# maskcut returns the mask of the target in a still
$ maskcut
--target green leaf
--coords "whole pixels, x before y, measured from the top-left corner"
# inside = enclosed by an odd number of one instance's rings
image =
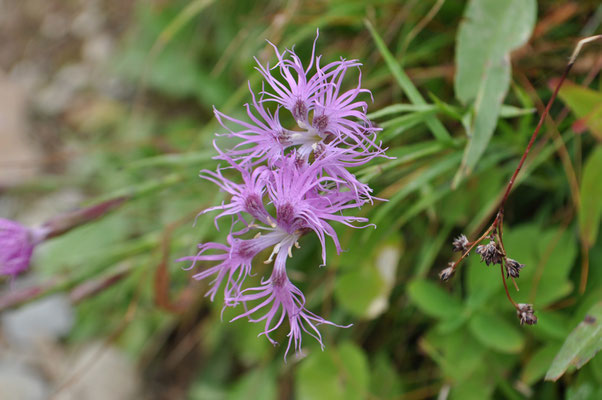
[[[377,224],[385,218],[390,218],[390,216],[399,205],[399,203],[411,193],[419,189],[432,180],[437,177],[448,172],[450,168],[455,167],[460,160],[460,154],[453,153],[433,163],[425,169],[417,171],[414,176],[391,197],[388,202],[380,206],[372,219],[373,223]]]
[[[488,266],[481,262],[480,257],[475,254],[467,260],[466,282],[468,291],[468,296],[466,301],[467,305],[473,309],[478,309],[487,304],[489,299],[496,293],[502,291],[502,285],[499,278],[500,278],[499,266]]]
[[[519,108],[514,106],[508,105],[502,105],[500,109],[500,115],[499,113],[500,118],[514,118],[520,116],[529,115],[534,113],[537,110],[533,108]]]
[[[486,348],[476,341],[470,341],[467,346],[467,337],[470,337],[469,333],[464,329],[449,333],[440,332],[438,329],[430,329],[420,343],[421,349],[429,355],[440,367],[444,375],[447,379],[458,383],[471,379],[473,374],[478,371],[483,364]]]
[[[474,314],[469,322],[469,329],[476,339],[484,345],[499,352],[508,353],[517,353],[524,347],[524,337],[517,327],[504,319],[496,315],[492,315],[481,313]]]
[[[591,359],[602,347],[602,302],[597,302],[589,311],[584,320],[570,333],[546,374],[545,379],[555,381],[561,377],[570,365],[574,365],[579,369]]]
[[[414,105],[426,105],[427,103],[397,61],[371,23],[366,20],[366,25],[372,36],[379,51],[383,57],[389,69],[403,91]],[[449,144],[453,143],[451,136],[441,122],[433,115],[426,119],[426,124],[437,140]]]
[[[574,285],[568,278],[571,270],[574,266],[577,253],[577,238],[574,232],[557,227],[544,230],[537,226],[529,224],[505,230],[504,241],[505,247],[509,257],[514,259],[525,265],[517,282],[521,289],[519,293],[513,294],[515,301],[523,303],[533,303],[536,309],[541,309],[571,293]]]
[[[467,7],[457,36],[455,90],[457,98],[465,104],[473,102],[473,115],[467,133],[470,139],[465,150],[462,166],[456,177],[456,183],[464,176],[470,173],[484,152],[493,134],[501,108],[509,86],[511,74],[509,56],[511,51],[525,43],[531,34],[536,18],[536,0],[471,0]]]
[[[262,399],[268,400],[277,399],[277,388],[276,377],[273,371],[267,368],[258,368],[254,367],[250,372],[246,374],[240,379],[236,383],[230,391],[228,395],[227,400]]]
[[[447,319],[459,318],[462,311],[462,306],[460,301],[450,295],[440,287],[429,281],[425,280],[414,280],[408,284],[407,292],[411,300],[421,311],[430,316],[438,318]]]
[[[495,387],[495,381],[487,368],[479,368],[469,378],[462,381],[457,384],[453,385],[450,395],[450,400],[485,400],[490,399]]]
[[[399,374],[396,370],[395,367],[385,352],[382,352],[377,354],[374,358],[373,364],[371,368],[371,383],[370,385],[371,393],[380,399],[396,399],[403,393],[402,384],[399,378]]]
[[[370,113],[366,116],[370,119],[376,119],[393,114],[400,114],[406,112],[422,112],[431,111],[436,109],[436,105],[426,104],[419,105],[415,104],[394,104],[385,107],[379,110]]]
[[[396,273],[402,250],[400,237],[393,236],[364,257],[364,261],[358,265],[357,256],[352,261],[354,269],[339,276],[335,283],[335,295],[339,304],[351,312],[359,316],[371,319],[376,317],[388,309],[390,293],[395,283]]]
[[[296,398],[300,400],[360,400],[366,398],[370,378],[367,359],[363,350],[351,342],[341,344],[338,348],[329,347],[325,351],[312,353],[302,362],[296,372]]]
[[[565,82],[559,92],[559,96],[582,122],[598,139],[602,139],[602,92],[595,91],[586,87],[580,86],[570,82]]]
[[[412,161],[438,153],[446,148],[440,143],[436,141],[427,141],[403,146],[398,148],[394,148],[387,152],[387,156],[395,157],[395,159],[378,164],[369,166],[360,170],[359,174],[362,181],[369,181],[382,175],[383,172],[391,169],[400,165],[406,164]]]
[[[561,341],[565,339],[569,333],[570,321],[568,317],[564,314],[557,312],[545,310],[537,310],[537,316],[538,320],[536,325],[531,327],[533,333],[538,335],[547,339],[557,340]]]
[[[381,138],[385,143],[390,141],[402,133],[415,126],[425,122],[434,114],[435,110],[433,110],[418,112],[414,112],[391,119],[380,124],[384,131],[381,134]]]
[[[595,148],[586,161],[583,172],[580,191],[579,226],[581,235],[590,248],[596,241],[602,213],[602,180],[602,145]]]
[[[521,381],[529,385],[532,385],[544,376],[549,366],[554,358],[560,347],[559,343],[551,343],[537,350],[531,357],[521,372]]]
[[[337,279],[335,286],[335,295],[338,303],[347,310],[352,313],[359,316],[366,316],[369,312],[371,304],[377,299],[385,287],[384,283],[377,271],[373,268],[362,267],[364,268],[341,274]]]

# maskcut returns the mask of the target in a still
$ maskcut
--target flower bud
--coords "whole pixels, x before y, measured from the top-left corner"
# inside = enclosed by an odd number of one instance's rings
[[[14,277],[28,268],[35,245],[44,239],[44,235],[43,230],[30,229],[14,221],[0,218],[0,275],[9,275]]]

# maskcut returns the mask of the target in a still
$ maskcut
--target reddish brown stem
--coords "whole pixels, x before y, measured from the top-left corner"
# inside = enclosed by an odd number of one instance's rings
[[[556,87],[543,112],[527,146],[508,184],[505,192],[499,206],[499,210],[502,211],[517,177],[530,151],[532,146],[536,139],[553,103],[554,102],[561,87],[573,65],[573,62],[569,62],[562,75]]]
[[[507,297],[512,304],[516,309],[518,309],[518,305],[515,303],[510,294],[508,288],[504,274],[504,263],[503,261],[500,265],[501,274],[504,287]]]

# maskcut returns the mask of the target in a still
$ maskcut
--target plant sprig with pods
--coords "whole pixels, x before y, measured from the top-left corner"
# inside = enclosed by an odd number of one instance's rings
[[[563,83],[571,70],[578,55],[585,44],[602,39],[602,35],[595,35],[583,39],[578,42],[561,77],[558,82],[545,108],[518,164],[507,185],[493,221],[478,238],[471,242],[463,233],[453,241],[453,250],[461,253],[460,258],[454,262],[450,262],[448,267],[442,270],[439,274],[441,281],[447,281],[452,277],[462,261],[466,258],[473,249],[487,265],[491,264],[500,266],[502,282],[508,299],[516,310],[520,323],[532,325],[537,323],[537,318],[534,313],[533,304],[516,303],[512,298],[508,289],[507,279],[511,279],[517,291],[519,287],[514,279],[519,277],[519,271],[526,266],[509,257],[503,244],[503,230],[504,208],[511,191],[527,157],[552,106]],[[582,280],[587,278],[587,270],[583,270]],[[487,239],[488,244],[480,244]]]

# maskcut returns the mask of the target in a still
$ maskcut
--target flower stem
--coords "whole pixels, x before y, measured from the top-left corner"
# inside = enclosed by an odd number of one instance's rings
[[[555,100],[560,89],[573,66],[576,59],[583,45],[590,42],[600,39],[602,39],[602,35],[596,35],[580,40],[571,56],[567,65],[558,83],[543,112],[527,146],[520,160],[518,165],[511,178],[499,206],[499,210],[503,210],[505,204],[508,198],[517,176],[520,171],[543,124],[549,112],[551,107]]]
[[[512,304],[516,309],[518,309],[518,305],[515,303],[510,294],[508,288],[504,274],[504,261],[501,262],[500,267],[501,272],[502,280],[507,297]]]

